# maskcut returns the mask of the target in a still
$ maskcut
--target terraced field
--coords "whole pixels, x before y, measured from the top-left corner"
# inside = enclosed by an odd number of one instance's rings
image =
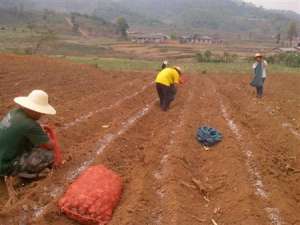
[[[300,77],[296,75],[272,74],[267,81],[266,96],[263,100],[256,100],[254,91],[249,87],[249,77],[242,75],[210,75],[188,74],[189,81],[179,88],[178,96],[168,113],[159,110],[153,79],[156,73],[138,72],[112,72],[102,71],[91,66],[74,64],[64,60],[41,57],[6,55],[0,55],[0,113],[1,117],[14,106],[12,100],[15,96],[26,95],[33,89],[43,89],[49,93],[51,102],[58,110],[57,116],[43,119],[42,123],[49,123],[56,128],[62,147],[65,164],[45,179],[17,188],[19,201],[11,208],[3,208],[0,217],[0,225],[33,224],[54,225],[65,225],[78,224],[61,215],[57,207],[57,201],[72,181],[88,166],[96,164],[103,164],[121,175],[124,180],[124,191],[120,202],[109,225],[195,225],[199,224],[238,225],[300,225],[300,147]],[[224,134],[224,141],[207,151],[197,143],[195,136],[197,128],[203,125],[208,125],[218,128]],[[0,191],[0,205],[4,205],[7,196],[1,186]]]

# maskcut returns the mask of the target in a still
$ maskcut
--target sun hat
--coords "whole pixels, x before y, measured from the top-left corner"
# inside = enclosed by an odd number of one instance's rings
[[[16,97],[14,100],[14,102],[23,107],[42,114],[54,115],[56,114],[56,110],[49,104],[48,99],[48,94],[45,92],[41,90],[33,90],[28,96],[24,97]]]
[[[181,67],[177,66],[174,66],[175,71],[176,69],[181,75],[182,71]]]
[[[255,56],[255,58],[262,57],[263,57],[261,53],[256,53]]]

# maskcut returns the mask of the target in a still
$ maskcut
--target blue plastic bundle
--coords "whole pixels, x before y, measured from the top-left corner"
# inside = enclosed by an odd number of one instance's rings
[[[221,141],[222,141],[223,136],[222,135],[217,129],[204,126],[205,127],[200,127],[197,132],[197,140],[202,144],[205,146],[210,147],[216,144]]]

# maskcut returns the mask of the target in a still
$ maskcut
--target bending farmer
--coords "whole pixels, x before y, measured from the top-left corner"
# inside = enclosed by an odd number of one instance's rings
[[[175,66],[177,67],[171,68],[166,68],[160,72],[158,74],[155,81],[156,85],[156,88],[159,96],[160,102],[160,106],[163,111],[167,111],[169,108],[170,104],[175,98],[177,90],[175,85],[180,83],[181,69],[182,68]]]
[[[33,179],[39,178],[44,169],[51,167],[54,161],[53,144],[49,139],[48,135],[37,121],[45,114],[53,115],[57,113],[55,110],[48,102],[48,96],[44,91],[38,90],[34,90],[26,97],[19,97],[14,99],[15,103],[17,103],[19,107],[10,111],[0,123],[0,176],[5,177],[5,182],[7,186],[8,192],[10,198],[8,202],[15,201],[15,192],[13,186],[13,177],[17,177]]]
[[[257,91],[257,96],[258,98],[262,98],[263,96],[264,86],[265,80],[267,76],[266,67],[267,69],[268,64],[263,58],[262,54],[258,53],[255,55],[256,63],[253,64],[254,76],[254,78],[251,84],[254,88],[255,86]]]

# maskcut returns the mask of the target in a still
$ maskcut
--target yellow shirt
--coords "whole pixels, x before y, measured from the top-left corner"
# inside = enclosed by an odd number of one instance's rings
[[[177,85],[179,82],[180,77],[178,72],[175,69],[171,68],[167,68],[158,73],[158,74],[156,78],[155,82],[158,83],[168,86],[169,86],[176,83]]]

